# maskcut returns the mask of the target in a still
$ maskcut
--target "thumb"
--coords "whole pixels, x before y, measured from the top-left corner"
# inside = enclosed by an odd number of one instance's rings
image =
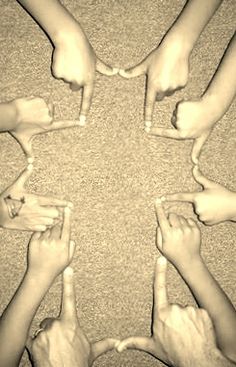
[[[24,189],[24,187],[27,181],[30,177],[32,173],[33,169],[33,165],[31,164],[29,164],[26,169],[24,169],[12,185],[13,190],[19,191],[23,191]]]
[[[32,354],[32,352],[33,338],[31,336],[27,336],[29,337],[27,338],[25,346],[29,353]]]
[[[208,132],[203,133],[200,137],[196,138],[193,144],[193,146],[191,155],[192,161],[194,164],[198,164],[198,162],[201,150],[203,145],[207,139],[210,133],[210,131],[206,131]]]
[[[100,73],[107,76],[112,76],[117,74],[119,69],[118,68],[114,68],[106,64],[102,61],[99,59],[97,59],[96,66],[96,70]]]
[[[203,175],[200,171],[197,165],[195,166],[194,167],[192,173],[193,171],[194,180],[195,178],[196,182],[203,186],[205,188],[209,188],[215,185],[216,184],[212,181],[203,176]]]
[[[69,261],[71,262],[73,258],[76,246],[76,245],[74,241],[70,241],[69,246]]]
[[[116,348],[120,341],[116,339],[110,338],[106,338],[92,344],[91,349],[92,354],[93,358],[93,361],[101,355],[107,352],[108,351]]]
[[[120,69],[119,71],[119,75],[127,79],[132,78],[145,74],[147,71],[146,59],[142,61],[142,62],[135,66],[125,70],[124,69]]]
[[[130,337],[126,339],[125,339],[119,343],[119,344],[117,347],[117,351],[120,353],[127,349],[131,349],[140,350],[149,353],[153,353],[153,342],[152,338],[146,337]]]

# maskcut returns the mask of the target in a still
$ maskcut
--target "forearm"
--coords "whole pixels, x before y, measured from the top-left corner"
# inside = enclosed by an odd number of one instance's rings
[[[217,114],[217,118],[220,119],[226,112],[230,106],[236,94],[236,74],[235,70],[236,60],[236,34],[234,34],[220,63],[218,68],[209,85],[204,93],[203,97],[207,102],[210,105],[215,109]]]
[[[191,359],[187,362],[183,361],[179,367],[190,367],[194,366],[201,367],[233,367],[236,365],[224,357],[218,349],[209,349],[204,355],[200,355],[194,356],[194,352],[193,355],[192,359]]]
[[[28,335],[29,328],[33,318],[44,296],[51,284],[51,282],[32,277],[26,273],[21,284],[7,307],[3,313],[0,322],[0,366],[14,367],[18,365],[23,352]]]
[[[182,276],[191,290],[199,305],[206,310],[214,323],[218,344],[225,355],[232,359],[236,357],[234,355],[236,335],[236,312],[232,304],[224,292],[209,271],[201,258],[200,258],[191,264],[187,264],[185,268],[180,272]]]
[[[12,102],[8,102],[6,103],[1,103],[0,106],[0,132],[3,132],[12,130],[16,125],[16,111]]]
[[[37,22],[47,34],[51,40],[54,45],[58,42],[63,34],[73,32],[74,28],[78,29],[78,23],[75,19],[67,10],[58,0],[17,0],[30,14]],[[81,35],[83,35],[83,32],[81,28]]]
[[[220,5],[223,0],[189,0],[184,7],[174,24],[169,31],[168,34],[176,34],[183,43],[190,53],[193,48],[201,33],[213,15]]]

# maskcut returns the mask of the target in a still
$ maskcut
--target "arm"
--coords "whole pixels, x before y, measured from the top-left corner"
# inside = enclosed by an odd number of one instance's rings
[[[50,39],[54,45],[57,45],[61,38],[67,34],[79,31],[81,38],[86,37],[81,27],[72,15],[67,10],[58,0],[17,0],[30,14],[37,22],[47,34]]]
[[[201,0],[189,0],[184,7],[174,24],[171,28],[169,32],[171,34],[176,34],[180,38],[187,49],[191,52],[194,46],[200,35],[222,2],[224,0],[207,0],[209,1]]]
[[[207,310],[214,324],[218,344],[220,348],[227,357],[236,362],[236,354],[235,350],[236,338],[236,311],[229,299],[208,269],[202,258],[200,256],[190,263],[185,263],[181,269],[178,269],[181,275],[189,287],[195,298],[200,306],[201,307]]]
[[[70,232],[70,212],[67,208],[64,215],[64,220],[61,228],[57,225],[41,234],[37,232],[33,234],[29,245],[28,254],[28,264],[26,273],[18,289],[3,314],[0,320],[0,366],[14,367],[18,366],[22,354],[25,346],[31,322],[45,294],[55,278],[72,260],[74,250],[74,246],[69,242]]]
[[[98,59],[83,30],[78,22],[58,0],[18,0],[21,5],[26,9],[39,24],[47,34],[51,40],[54,46],[52,61],[52,72],[55,77],[63,80],[69,83],[72,90],[75,91],[83,87],[83,92],[80,113],[80,125],[85,125],[87,115],[89,111],[92,102],[92,98],[95,80],[95,70],[105,75],[109,76],[117,74],[118,70],[107,65]]]
[[[228,298],[209,271],[201,258],[200,251],[201,238],[199,229],[194,221],[171,213],[168,220],[159,200],[156,204],[156,208],[158,220],[160,226],[157,231],[157,245],[160,250],[171,262],[177,269],[187,284],[201,307],[204,307],[209,314],[215,327],[217,341],[220,348],[227,357],[236,361],[235,347],[236,333],[236,311]]]
[[[151,52],[141,63],[129,69],[119,71],[120,75],[126,78],[130,78],[145,74],[147,75],[147,87],[144,114],[146,130],[149,133],[151,128],[155,101],[160,101],[166,96],[170,96],[177,90],[184,87],[187,83],[189,70],[189,58],[192,50],[196,42],[202,31],[223,0],[189,0],[173,25],[167,33],[158,47]]]
[[[167,263],[165,257],[161,257],[157,260],[154,283],[154,300],[152,318],[152,333],[151,337],[130,337],[122,341],[117,347],[118,353],[126,349],[135,349],[145,351],[169,366],[182,367],[190,367],[194,366],[203,367],[230,367],[234,365],[224,357],[216,347],[213,325],[206,311],[202,309],[197,309],[193,307],[182,307],[178,305],[169,303],[166,288],[166,279]]]

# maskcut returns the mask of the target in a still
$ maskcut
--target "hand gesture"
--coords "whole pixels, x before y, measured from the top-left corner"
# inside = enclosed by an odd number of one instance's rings
[[[18,141],[26,155],[29,163],[33,163],[33,158],[32,143],[35,136],[39,134],[45,133],[50,131],[72,127],[76,126],[79,123],[76,121],[65,120],[61,121],[53,121],[53,108],[51,104],[47,105],[43,98],[27,97],[29,98],[20,98],[12,101],[16,111],[16,125],[9,133]]]
[[[89,111],[92,101],[95,79],[95,72],[97,71],[104,75],[111,76],[118,73],[118,69],[110,67],[98,59],[86,36],[78,24],[75,31],[71,32],[67,32],[55,45],[52,60],[52,72],[55,77],[63,80],[69,83],[72,90],[75,91],[83,87],[83,93],[80,112],[80,125],[84,125],[86,122],[86,117]]]
[[[94,360],[102,354],[113,349],[118,342],[116,339],[105,339],[95,343],[90,343],[80,326],[77,316],[76,307],[76,298],[73,281],[73,271],[71,268],[67,268],[63,274],[63,293],[60,317],[56,319],[50,318],[43,320],[38,331],[37,331],[34,339],[30,338],[28,340],[27,347],[33,361],[37,367],[53,366],[62,367],[75,367],[79,366],[84,367],[91,366]]]
[[[160,199],[157,199],[155,204],[157,219],[159,225],[157,228],[157,246],[160,251],[178,270],[182,270],[184,266],[189,265],[196,259],[200,257],[201,234],[199,229],[195,222],[191,219],[185,219],[184,217],[177,215],[173,213],[169,214],[169,218],[167,218]]]
[[[208,358],[208,352],[216,349],[215,339],[213,331],[213,327],[210,318],[205,310],[188,307],[183,308],[177,305],[171,305],[168,301],[166,285],[166,279],[167,263],[165,257],[160,257],[157,261],[155,273],[154,288],[154,297],[153,314],[152,333],[152,337],[131,337],[124,340],[118,345],[117,350],[121,352],[126,349],[137,349],[148,353],[170,366],[193,366],[197,365],[203,356]]]
[[[147,76],[147,83],[144,116],[145,124],[148,129],[151,127],[153,116],[155,101],[161,101],[166,96],[171,96],[175,91],[184,87],[187,83],[189,68],[189,53],[185,51],[181,43],[172,37],[166,37],[157,48],[150,53],[141,63],[127,70],[120,70],[119,74],[125,78],[131,78],[146,74]]]
[[[28,265],[27,272],[38,277],[41,275],[53,280],[58,275],[69,265],[72,260],[75,248],[74,242],[70,241],[71,213],[70,209],[68,207],[64,209],[64,217],[61,225],[58,224],[42,233],[37,232],[32,235],[29,245],[28,252]]]
[[[196,212],[199,217],[200,221],[207,225],[212,225],[217,224],[224,221],[236,221],[236,193],[231,191],[220,185],[204,177],[199,170],[196,165],[193,169],[193,175],[196,181],[203,187],[203,191],[199,192],[184,193],[180,193],[165,195],[165,199],[168,201],[176,201],[189,202],[193,204]]]
[[[172,117],[171,121],[175,128],[175,129],[158,128],[146,129],[149,134],[159,136],[180,140],[189,139],[194,139],[191,156],[193,163],[197,164],[203,144],[204,144],[210,134],[213,127],[217,120],[211,112],[206,103],[203,99],[195,101],[182,101],[177,104]]]
[[[32,173],[33,167],[31,163],[20,175],[11,186],[7,188],[4,192],[0,194],[0,227],[12,229],[31,231],[45,231],[47,228],[52,226],[57,221],[60,214],[57,207],[65,207],[71,204],[64,200],[33,194],[28,194],[24,186]]]

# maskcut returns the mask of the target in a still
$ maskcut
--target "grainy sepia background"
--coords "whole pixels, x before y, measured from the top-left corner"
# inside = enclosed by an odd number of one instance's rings
[[[155,246],[155,234],[156,222],[153,204],[155,196],[169,192],[188,191],[201,188],[193,181],[191,172],[192,166],[190,158],[191,141],[177,141],[160,138],[148,138],[143,130],[144,76],[129,81],[117,76],[110,78],[97,74],[93,103],[86,127],[49,133],[36,138],[34,146],[36,156],[34,172],[28,184],[29,191],[70,199],[75,204],[71,237],[78,243],[74,261],[78,314],[82,326],[91,340],[111,336],[122,338],[132,335],[149,335],[152,303],[152,285],[154,265],[158,252]],[[64,0],[63,3],[75,17],[79,19],[98,56],[113,66],[128,67],[143,59],[159,42],[186,2],[182,0],[102,0]],[[1,101],[29,95],[40,96],[55,104],[56,118],[78,118],[80,100],[80,93],[71,92],[66,84],[53,78],[50,73],[51,45],[43,32],[37,25],[15,1],[0,0],[0,77]],[[191,56],[191,70],[188,85],[184,90],[156,105],[154,121],[157,126],[169,126],[172,112],[177,101],[183,98],[194,98],[202,93],[213,74],[234,31],[236,14],[235,0],[225,0],[201,36]],[[200,167],[206,176],[232,189],[236,189],[235,161],[236,107],[235,102],[217,125],[203,149],[200,161]],[[200,225],[203,239],[202,250],[204,258],[210,269],[230,298],[235,302],[235,224],[226,223],[211,227]],[[7,305],[22,277],[26,263],[26,251],[30,233],[1,230],[0,290],[1,310]],[[12,182],[26,165],[26,161],[20,148],[9,134],[1,134],[0,187],[1,191]],[[95,366],[113,367],[124,366],[150,367],[163,365],[153,358],[140,352],[127,351],[120,355],[113,351],[96,360]],[[32,326],[32,332],[44,317],[58,315],[62,280],[58,278],[41,305]],[[195,304],[191,295],[175,270],[169,265],[168,282],[170,301],[185,304]],[[191,205],[178,205],[178,213],[193,216]],[[20,366],[30,366],[25,355]]]

